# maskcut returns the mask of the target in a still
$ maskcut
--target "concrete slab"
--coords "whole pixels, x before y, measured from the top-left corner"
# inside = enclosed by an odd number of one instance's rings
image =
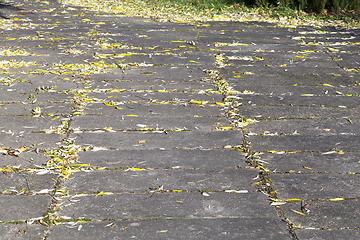
[[[351,229],[344,229],[340,230],[336,229],[325,229],[321,230],[303,229],[296,229],[295,232],[297,236],[300,240],[305,239],[312,240],[319,239],[317,240],[336,239],[348,239],[355,240],[359,238],[360,234],[359,230]]]
[[[65,115],[69,115],[72,111],[73,104],[63,103],[42,103],[30,104],[32,103],[22,104],[15,103],[13,104],[0,104],[0,115],[6,115],[11,116],[18,115],[31,117],[33,116],[32,111],[32,110],[37,108],[35,107],[40,107],[43,118],[44,117],[48,116],[48,114],[54,114],[54,116]]]
[[[273,239],[292,239],[284,226],[287,224],[276,218],[241,218],[207,219],[190,219],[168,220],[123,221],[109,222],[110,221],[100,222],[92,222],[84,224],[77,224],[72,227],[64,225],[51,226],[50,231],[47,238],[51,240],[60,238],[66,235],[68,240],[83,239],[93,239],[95,235],[97,239],[114,239],[127,238],[150,239],[228,239],[237,239],[241,238],[250,239],[260,238]],[[111,228],[106,226],[113,223]]]
[[[266,166],[272,171],[288,173],[287,172],[291,171],[303,173],[308,173],[312,172],[317,173],[359,173],[360,171],[359,161],[358,161],[360,153],[356,152],[347,152],[343,154],[339,154],[335,152],[331,154],[315,153],[309,153],[283,154],[267,154],[261,155],[261,160],[267,162]]]
[[[295,84],[309,85],[311,86],[316,85],[320,85],[323,80],[316,77],[317,76],[309,75],[305,77],[300,75],[292,75],[284,73],[282,74],[268,74],[270,73],[264,74],[242,74],[246,71],[235,70],[235,71],[227,73],[222,73],[222,77],[224,77],[228,82],[233,84],[237,89],[241,89],[241,87],[246,88],[250,85],[270,85],[279,86],[280,83],[282,87],[283,86],[291,86]],[[326,79],[329,84],[339,84],[332,82],[334,81],[329,82],[329,78]]]
[[[9,155],[5,155],[1,154],[0,157],[1,167],[12,166],[17,166],[21,165],[22,168],[33,168],[40,165],[46,164],[49,159],[50,161],[50,157],[48,157],[42,154],[37,154],[34,152],[23,152],[18,156],[20,157],[16,157]]]
[[[47,227],[39,224],[35,224],[31,225],[27,224],[2,224],[4,223],[0,224],[0,230],[2,233],[0,237],[1,240],[15,239],[24,240],[29,240],[27,239],[36,240],[42,240],[45,235],[45,233],[47,229]]]
[[[189,117],[193,118],[198,116],[199,117],[209,117],[220,118],[222,117],[222,113],[219,106],[211,102],[207,104],[190,104],[188,100],[183,102],[181,101],[167,104],[145,103],[144,102],[138,103],[128,103],[126,98],[126,102],[123,102],[124,104],[112,106],[112,107],[107,106],[103,103],[94,103],[87,106],[83,112],[87,115],[83,116],[79,116],[74,120],[75,124],[82,121],[86,121],[85,119],[91,115],[100,115],[104,117],[113,117],[114,123],[131,118],[129,119],[135,120],[136,118],[126,115],[131,115],[135,114],[139,118],[157,118],[161,117],[170,118]],[[112,100],[106,99],[107,104],[111,100],[115,102],[122,99],[110,98]],[[195,98],[192,100],[198,101],[202,101]],[[186,102],[187,104],[185,107]]]
[[[146,117],[137,117],[134,119],[127,118],[127,120],[118,119],[114,116],[83,116],[76,119],[76,121],[72,122],[71,127],[76,129],[89,130],[100,129],[108,127],[112,127],[115,131],[130,130],[143,130],[147,128],[152,129],[174,130],[175,131],[181,129],[181,130],[196,131],[211,131],[223,127],[227,127],[231,126],[228,120],[223,117],[219,117],[215,118],[211,117],[179,117],[181,118],[173,117],[154,117],[150,116]]]
[[[96,98],[106,100],[108,96],[113,96],[113,102],[118,100],[123,101],[133,101],[140,102],[151,103],[151,101],[169,101],[173,100],[174,101],[178,100],[188,102],[195,99],[201,101],[218,102],[222,102],[223,96],[219,94],[207,94],[209,95],[200,94],[197,92],[163,92],[165,93],[157,92],[135,92],[117,93],[115,94],[110,92],[108,93],[89,93],[88,96],[90,98]]]
[[[291,119],[295,118],[304,119],[312,118],[325,119],[340,119],[346,117],[351,119],[355,119],[360,118],[359,112],[357,108],[338,108],[322,107],[290,106],[241,106],[240,109],[242,116],[249,118],[262,119],[266,120],[277,119],[282,119],[287,118]]]
[[[8,116],[4,115],[6,116],[1,116],[0,131],[4,133],[8,133],[10,135],[17,135],[28,134],[34,132],[39,132],[40,129],[47,129],[51,127],[52,126],[57,126],[61,125],[61,120],[58,118],[53,120],[49,117],[45,118],[38,117],[12,116]]]
[[[306,71],[300,67],[299,68],[295,67],[279,67],[279,61],[275,66],[271,65],[263,66],[267,63],[258,62],[248,64],[241,66],[242,65],[228,67],[221,71],[221,72],[225,74],[230,72],[237,71],[244,73],[245,72],[250,72],[254,74],[274,74],[279,75],[277,74],[296,75],[307,76],[317,74],[321,76],[333,76],[342,75],[346,76],[346,74],[340,67],[334,68],[318,68],[314,66],[308,67]],[[284,65],[287,62],[283,62]]]
[[[325,152],[330,151],[335,148],[339,150],[354,152],[360,150],[356,143],[359,141],[359,137],[351,135],[321,136],[307,136],[287,135],[282,136],[252,136],[247,139],[252,143],[252,149],[255,151],[285,150],[290,151],[316,151]],[[313,143],[316,142],[316,144]]]
[[[21,173],[16,173],[18,172],[13,173],[9,172],[0,176],[0,187],[1,191],[8,190],[3,194],[15,194],[23,189],[26,191],[37,192],[44,189],[52,189],[54,185],[54,181],[50,178],[56,179],[57,175],[53,174],[39,175],[33,175]]]
[[[265,218],[277,216],[275,208],[269,207],[266,196],[260,193],[248,193],[244,194],[226,193],[209,193],[209,197],[204,196],[200,193],[154,193],[150,199],[151,194],[127,194],[98,196],[92,195],[71,198],[64,200],[60,210],[57,212],[61,216],[69,216],[73,218],[84,217],[94,220],[119,219],[120,220],[137,220],[153,218],[204,218],[237,217],[257,218],[258,217]],[[75,202],[69,200],[81,200]]]
[[[312,204],[307,208],[310,212],[307,214],[303,215],[293,211],[293,210],[301,212],[301,203],[299,202],[294,203],[290,204],[286,204],[281,207],[284,212],[286,217],[297,226],[305,228],[335,229],[353,228],[357,228],[358,224],[357,219],[359,212],[359,207],[360,203],[359,200],[346,200],[344,201],[337,201],[333,202],[329,201],[324,201],[308,202]]]
[[[344,96],[329,96],[325,97],[311,96],[304,96],[300,97],[294,96],[279,96],[247,95],[241,95],[244,103],[260,105],[275,105],[288,106],[292,105],[297,106],[323,106],[336,108],[357,107],[360,103],[360,98],[356,97],[352,98],[352,101],[348,101],[348,97]]]
[[[114,170],[101,171],[90,173],[77,173],[71,176],[69,181],[64,184],[67,190],[74,194],[83,193],[103,192],[126,193],[132,192],[139,193],[145,192],[155,187],[163,186],[164,190],[178,190],[195,192],[209,190],[213,191],[236,190],[245,190],[252,192],[255,190],[252,179],[258,175],[259,171],[254,169],[215,169],[211,170],[195,169],[167,169],[169,170],[160,169],[156,170],[149,169],[144,171]]]
[[[158,81],[158,84],[167,83],[173,84],[181,81],[185,82],[189,80],[196,80],[200,81],[207,76],[204,71],[204,68],[197,67],[175,66],[171,65],[169,66],[165,65],[161,66],[142,67],[131,69],[126,69],[126,72],[122,73],[115,74],[105,73],[107,74],[89,76],[88,80],[99,81],[111,82],[112,80],[120,82],[118,83],[114,83],[113,86],[122,89],[122,88],[129,89],[149,89],[147,82],[154,82]],[[124,84],[123,81],[132,81],[132,85]],[[209,69],[212,69],[216,67],[215,64],[213,66],[209,65]],[[155,84],[151,83],[150,86]],[[86,81],[90,84],[92,83]],[[94,84],[95,86],[98,84]],[[140,81],[137,83],[135,82]]]
[[[296,96],[300,97],[304,94],[313,94],[313,96],[320,96],[324,97],[331,96],[339,96],[344,95],[350,97],[356,97],[353,95],[357,95],[360,90],[355,87],[332,87],[320,86],[323,84],[319,84],[319,86],[303,86],[283,85],[280,87],[276,85],[261,85],[243,84],[243,82],[235,81],[231,82],[235,90],[243,91],[246,90],[264,95],[271,96],[285,97],[286,96]]]
[[[0,202],[3,210],[0,214],[0,221],[24,221],[28,219],[40,217],[45,216],[52,199],[52,197],[48,195],[37,195],[29,196],[25,195],[15,196],[10,196],[0,195]]]
[[[136,80],[132,81],[128,80],[114,82],[110,81],[106,81],[89,83],[85,85],[85,89],[115,89],[131,91],[137,91],[145,89],[155,91],[171,91],[175,92],[190,91],[201,91],[199,90],[208,91],[210,88],[214,90],[214,86],[208,82],[200,80],[206,76],[202,75],[197,77],[191,74],[191,73],[178,81],[174,81],[174,78],[170,78],[158,77],[161,75],[154,72],[142,72],[141,74],[145,75],[144,81]],[[139,78],[135,75],[136,79]],[[125,76],[128,78],[130,76]]]
[[[248,132],[259,134],[273,134],[277,133],[277,135],[289,135],[293,134],[297,135],[316,136],[344,135],[360,135],[359,124],[359,120],[351,120],[351,124],[347,118],[341,118],[343,119],[319,120],[315,119],[299,120],[283,120],[261,121],[253,125],[249,125],[247,128]]]
[[[12,136],[8,134],[0,133],[0,145],[5,146],[3,147],[10,148],[10,147],[13,149],[20,148],[23,146],[30,147],[35,146],[36,148],[43,149],[57,149],[58,145],[56,144],[60,142],[64,137],[64,135],[56,134],[34,133],[25,134],[21,136],[15,136],[17,135]]]
[[[360,178],[358,175],[344,174],[272,174],[271,177],[274,187],[277,191],[277,195],[281,200],[298,198],[303,199],[332,199],[340,197],[343,198],[356,198],[358,194],[357,190],[360,186]]]
[[[71,134],[70,137],[76,137],[76,144],[80,144],[82,146],[87,146],[92,145],[92,146],[123,150],[130,150],[173,149],[205,149],[222,148],[227,145],[238,146],[242,144],[242,131],[225,131],[203,132],[195,132],[185,131],[183,132],[153,133],[129,132],[105,133],[93,133]]]
[[[92,151],[80,152],[78,155],[78,161],[80,162],[89,164],[93,166],[98,166],[110,168],[119,168],[129,166],[129,167],[148,168],[169,168],[192,169],[200,168],[203,169],[229,168],[238,166],[243,167],[247,166],[243,157],[239,151],[228,149],[204,150],[195,149],[193,150],[148,150],[144,151],[140,150],[126,150],[102,151],[96,152]]]

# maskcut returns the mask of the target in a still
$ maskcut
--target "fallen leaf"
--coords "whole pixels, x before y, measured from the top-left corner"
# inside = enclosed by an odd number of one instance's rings
[[[104,192],[102,191],[100,192],[95,196],[99,196],[104,195]]]
[[[303,213],[292,209],[292,211],[301,215],[306,215]]]

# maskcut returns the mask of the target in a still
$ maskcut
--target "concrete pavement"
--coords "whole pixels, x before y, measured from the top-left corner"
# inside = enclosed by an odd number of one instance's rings
[[[60,4],[56,1],[29,1],[18,6],[16,1],[1,9],[1,15],[11,19],[0,22],[1,33],[0,62],[1,168],[0,193],[0,239],[294,239],[359,239],[359,234],[359,112],[359,29],[297,27],[293,29],[279,28],[267,23],[214,22],[200,23],[196,26],[172,23],[159,23],[148,19],[111,15],[82,8]]]

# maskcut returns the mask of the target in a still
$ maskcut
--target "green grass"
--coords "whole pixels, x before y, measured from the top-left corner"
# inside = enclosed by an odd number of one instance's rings
[[[95,11],[103,11],[109,13],[135,17],[151,18],[156,21],[163,22],[171,22],[184,23],[196,25],[202,22],[211,21],[236,21],[245,22],[258,21],[275,23],[280,27],[295,27],[301,25],[308,25],[316,27],[331,26],[354,27],[359,27],[359,14],[354,11],[347,11],[343,10],[336,13],[325,12],[324,14],[320,14],[308,13],[302,10],[294,10],[294,7],[288,4],[273,5],[269,4],[263,4],[266,0],[256,0],[258,4],[254,6],[255,0],[160,0],[156,1],[150,0],[128,0],[124,1],[116,0],[78,0],[74,3],[73,0],[59,0],[65,4],[74,4],[78,6],[83,6]],[[283,0],[279,2],[285,2],[291,0]]]

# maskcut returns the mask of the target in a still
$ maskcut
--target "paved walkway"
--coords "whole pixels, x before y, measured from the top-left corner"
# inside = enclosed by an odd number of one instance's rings
[[[132,18],[93,12],[80,8],[59,5],[56,1],[28,1],[16,8],[17,0],[11,6],[2,4],[1,16],[13,19],[7,28],[2,20],[0,40],[0,81],[1,149],[0,204],[0,239],[265,239],[359,239],[360,188],[359,139],[360,112],[359,67],[359,30],[301,27],[296,29],[276,28],[268,23],[201,23],[196,27],[184,24],[160,23],[141,18]]]

